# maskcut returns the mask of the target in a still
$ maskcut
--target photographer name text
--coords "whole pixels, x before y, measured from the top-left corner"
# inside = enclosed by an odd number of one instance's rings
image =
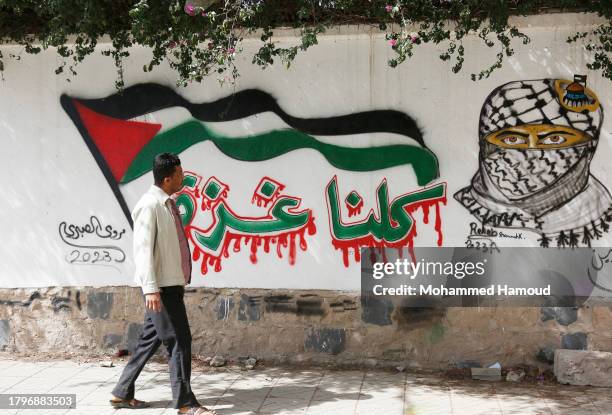
[[[447,287],[443,285],[436,286],[429,284],[422,284],[415,286],[404,284],[397,287],[384,287],[381,283],[373,286],[372,290],[374,295],[381,296],[423,296],[427,295],[432,296],[496,296],[546,296],[551,294],[551,289],[550,285],[543,287],[512,287],[505,284],[493,284],[487,287]]]

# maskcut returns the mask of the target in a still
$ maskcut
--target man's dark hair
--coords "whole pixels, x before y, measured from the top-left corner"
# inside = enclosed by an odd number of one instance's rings
[[[181,166],[180,160],[178,156],[172,153],[162,153],[155,156],[153,163],[153,169],[154,181],[156,185],[161,185],[165,177],[169,177],[174,173],[176,166]]]

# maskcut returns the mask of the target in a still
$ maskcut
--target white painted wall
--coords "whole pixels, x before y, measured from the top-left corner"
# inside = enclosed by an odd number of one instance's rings
[[[611,82],[585,68],[589,57],[582,47],[565,43],[567,36],[592,25],[595,17],[569,14],[534,17],[520,20],[523,29],[533,40],[528,46],[516,44],[516,54],[487,80],[473,83],[468,76],[493,61],[495,50],[489,50],[473,37],[465,40],[468,57],[462,73],[452,74],[449,64],[439,61],[440,48],[425,46],[417,48],[415,58],[393,70],[386,63],[393,53],[382,35],[342,29],[321,37],[318,46],[299,56],[288,71],[279,64],[263,71],[249,64],[256,41],[245,41],[245,53],[240,59],[241,76],[235,90],[258,88],[272,94],[287,113],[303,118],[326,117],[376,109],[394,109],[408,113],[417,120],[425,134],[425,141],[438,157],[442,181],[447,182],[448,205],[442,207],[444,246],[464,246],[472,217],[451,195],[468,184],[478,165],[478,117],[483,101],[495,87],[510,81],[545,78],[572,79],[575,73],[588,74],[588,86],[597,93],[606,113],[612,110]],[[20,61],[7,61],[4,81],[0,83],[0,137],[3,154],[0,170],[4,179],[4,201],[0,206],[0,232],[3,240],[0,255],[0,287],[79,286],[133,285],[132,236],[128,223],[78,131],[59,104],[61,93],[81,98],[100,98],[114,93],[115,71],[111,59],[94,54],[78,68],[79,76],[68,81],[52,72],[59,63],[55,53],[45,52],[33,57],[22,53]],[[231,185],[229,202],[244,215],[256,215],[264,212],[249,203],[253,188],[265,174],[285,183],[287,194],[303,198],[303,206],[313,209],[317,225],[316,236],[308,238],[308,252],[298,252],[296,266],[289,266],[286,260],[260,253],[258,265],[250,264],[246,248],[223,261],[223,272],[200,275],[194,263],[193,286],[359,290],[360,273],[358,262],[344,267],[341,253],[332,248],[326,210],[325,185],[337,173],[342,196],[357,187],[366,200],[365,212],[373,206],[375,188],[384,176],[388,179],[391,197],[418,189],[410,166],[369,173],[338,172],[314,151],[300,150],[266,162],[244,163],[225,157],[210,143],[196,145],[180,155],[185,169],[216,177]],[[127,253],[126,261],[113,267],[69,264],[66,259],[72,250],[59,238],[58,227],[61,221],[85,225],[92,214],[126,234],[115,244]],[[140,70],[150,54],[147,50],[136,48],[126,62],[125,75],[127,86],[148,81],[174,87],[174,73],[165,67],[148,74]],[[598,148],[590,170],[607,188],[612,188],[609,160],[612,155],[611,118],[606,115]],[[220,87],[214,78],[176,91],[193,102],[207,102],[232,93],[232,86]],[[278,125],[278,119],[268,112],[251,120],[216,127],[228,134],[242,135]],[[152,182],[151,173],[121,188],[131,208]],[[347,144],[362,145],[407,140],[401,136],[379,135],[343,137]],[[433,220],[425,226],[417,212],[418,231],[417,246],[434,246]],[[17,46],[2,46],[4,56],[21,51]],[[528,246],[536,244],[537,235],[526,232]],[[184,117],[179,112],[156,115],[159,121],[165,117]],[[612,234],[607,234],[597,245],[609,246]],[[100,239],[90,238],[91,243],[101,243]]]

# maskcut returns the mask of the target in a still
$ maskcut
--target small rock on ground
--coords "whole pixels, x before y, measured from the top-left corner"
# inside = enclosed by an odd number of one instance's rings
[[[254,369],[255,366],[257,362],[257,359],[251,357],[245,361],[245,367],[250,370]]]
[[[220,367],[225,365],[226,363],[226,359],[221,356],[214,356],[210,361],[210,366],[215,367]]]
[[[525,377],[525,372],[522,370],[510,370],[506,375],[506,381],[511,382],[521,382]]]
[[[104,361],[100,362],[100,366],[103,367],[114,367],[114,364],[112,360],[107,360],[109,361]]]

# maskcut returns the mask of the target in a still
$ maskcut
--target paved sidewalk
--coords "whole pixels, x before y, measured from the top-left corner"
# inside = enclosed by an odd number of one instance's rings
[[[244,371],[232,367],[193,370],[192,386],[201,403],[215,409],[221,414],[291,414],[328,415],[359,414],[380,415],[515,414],[612,414],[612,389],[480,382],[469,380],[450,380],[428,375],[374,371],[291,370],[284,368],[267,368]],[[109,394],[125,363],[120,361],[116,367],[104,368],[95,363],[76,363],[69,361],[34,362],[9,360],[0,360],[0,393],[75,393],[77,397],[77,410],[0,410],[0,414],[111,414],[156,415],[177,413],[172,409],[167,365],[150,363],[138,379],[136,398],[152,402],[152,408],[140,410],[115,410],[108,405]]]

